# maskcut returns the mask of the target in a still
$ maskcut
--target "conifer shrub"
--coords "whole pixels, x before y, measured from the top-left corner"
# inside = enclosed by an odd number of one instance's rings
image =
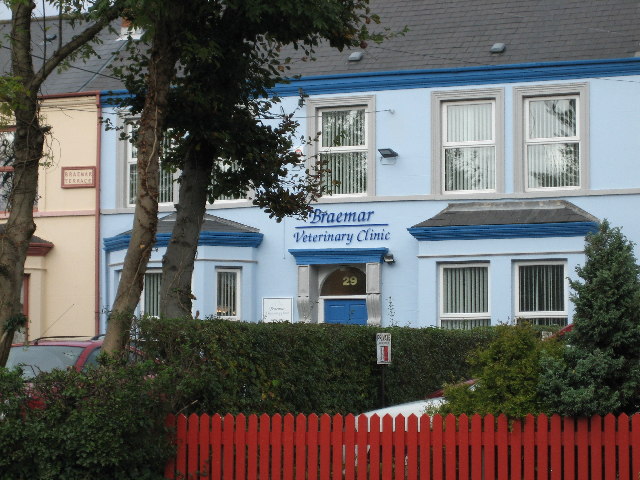
[[[554,413],[573,416],[588,416],[611,413],[632,413],[640,411],[640,271],[634,253],[634,244],[625,237],[619,228],[613,228],[605,219],[597,232],[587,236],[585,251],[586,259],[584,266],[575,269],[581,280],[569,281],[573,292],[572,299],[575,305],[574,327],[567,340],[571,346],[564,351],[563,358],[546,358],[539,386],[540,393],[548,402],[547,409]]]

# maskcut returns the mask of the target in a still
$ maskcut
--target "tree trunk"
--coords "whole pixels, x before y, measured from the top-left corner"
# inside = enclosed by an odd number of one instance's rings
[[[207,189],[213,164],[213,159],[206,148],[199,149],[193,147],[185,159],[181,179],[176,221],[163,261],[162,279],[160,303],[160,313],[165,318],[182,318],[191,316],[192,302],[191,281],[200,232],[204,217],[207,197]]]
[[[147,93],[139,125],[137,141],[138,154],[137,167],[137,194],[132,233],[121,274],[115,299],[109,318],[103,350],[109,352],[122,351],[128,342],[134,312],[142,293],[145,270],[154,244],[157,227],[159,172],[159,162],[164,131],[170,86],[175,76],[177,56],[173,43],[173,29],[164,25],[156,25],[149,62],[147,80]],[[180,22],[177,18],[170,22]]]
[[[12,193],[10,197],[10,211],[9,218],[0,237],[0,323],[2,327],[0,345],[0,365],[5,365],[15,331],[22,325],[22,305],[20,299],[25,261],[30,240],[35,230],[33,218],[33,209],[37,192],[39,162],[43,152],[44,138],[47,128],[40,125],[38,117],[38,99],[33,96],[23,98],[24,105],[16,114],[16,130],[14,138],[15,155]]]
[[[20,327],[23,321],[20,295],[28,246],[35,229],[33,218],[33,208],[37,194],[39,162],[43,154],[44,136],[49,128],[40,126],[37,92],[36,88],[25,91],[19,98],[19,107],[15,110],[16,129],[14,137],[14,149],[15,153],[12,189],[9,199],[10,208],[9,217],[0,236],[0,366],[5,366],[15,331]],[[24,84],[29,85],[35,76],[30,52],[31,5],[17,3],[13,8],[12,17],[12,66],[14,75],[18,76]]]

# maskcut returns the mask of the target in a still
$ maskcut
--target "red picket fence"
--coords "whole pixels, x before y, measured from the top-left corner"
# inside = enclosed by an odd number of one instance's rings
[[[167,479],[281,480],[406,480],[428,479],[441,480],[485,479],[606,480],[640,479],[640,414],[573,419],[559,416],[528,416],[522,421],[509,422],[504,416],[426,416],[396,417],[395,421],[388,415],[381,420],[375,415],[368,421],[367,417],[317,415],[231,416],[233,415],[170,416],[166,422],[176,430],[177,456],[167,466],[165,474]]]

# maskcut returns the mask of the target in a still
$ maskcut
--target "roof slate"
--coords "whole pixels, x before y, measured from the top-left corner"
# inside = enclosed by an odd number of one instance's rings
[[[524,2],[508,0],[371,0],[372,11],[380,15],[383,22],[381,26],[397,32],[408,26],[408,32],[377,45],[372,43],[364,51],[363,59],[358,62],[348,62],[349,52],[339,52],[326,46],[318,47],[314,61],[302,61],[298,52],[284,50],[283,55],[294,57],[291,73],[305,76],[388,71],[399,71],[580,60],[626,58],[637,56],[640,49],[640,2],[632,0],[535,0]],[[82,92],[100,90],[121,89],[122,85],[110,75],[106,67],[112,60],[112,54],[125,44],[118,40],[120,23],[114,22],[114,32],[103,31],[100,37],[103,43],[94,46],[99,57],[73,61],[70,69],[50,76],[43,87],[42,94]],[[43,28],[39,23],[33,34],[34,57],[42,57],[44,53]],[[4,72],[10,71],[10,51],[6,43],[0,49],[0,69]],[[490,54],[490,47],[495,43],[505,43],[506,49],[502,54]],[[62,38],[67,40],[73,33],[71,26],[65,23]],[[0,35],[8,34],[10,22],[0,22]],[[48,44],[47,52],[52,52],[52,45]],[[53,26],[53,19],[48,19],[49,26]],[[57,27],[47,31],[57,33]]]
[[[474,202],[450,204],[443,210],[429,219],[416,225],[411,228],[430,227],[443,227],[481,225],[543,224],[556,223],[589,222],[600,222],[597,218],[573,204],[563,200],[546,200],[542,201],[490,202]]]
[[[236,233],[259,233],[259,229],[226,219],[205,213],[203,223],[201,228],[201,232],[213,232]],[[176,220],[176,212],[158,219],[158,224],[157,233],[172,233]],[[131,235],[131,230],[121,233],[120,235]]]

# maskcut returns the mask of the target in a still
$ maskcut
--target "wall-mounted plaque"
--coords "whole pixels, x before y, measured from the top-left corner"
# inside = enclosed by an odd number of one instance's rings
[[[62,167],[62,175],[61,188],[94,188],[96,185],[96,167]]]

